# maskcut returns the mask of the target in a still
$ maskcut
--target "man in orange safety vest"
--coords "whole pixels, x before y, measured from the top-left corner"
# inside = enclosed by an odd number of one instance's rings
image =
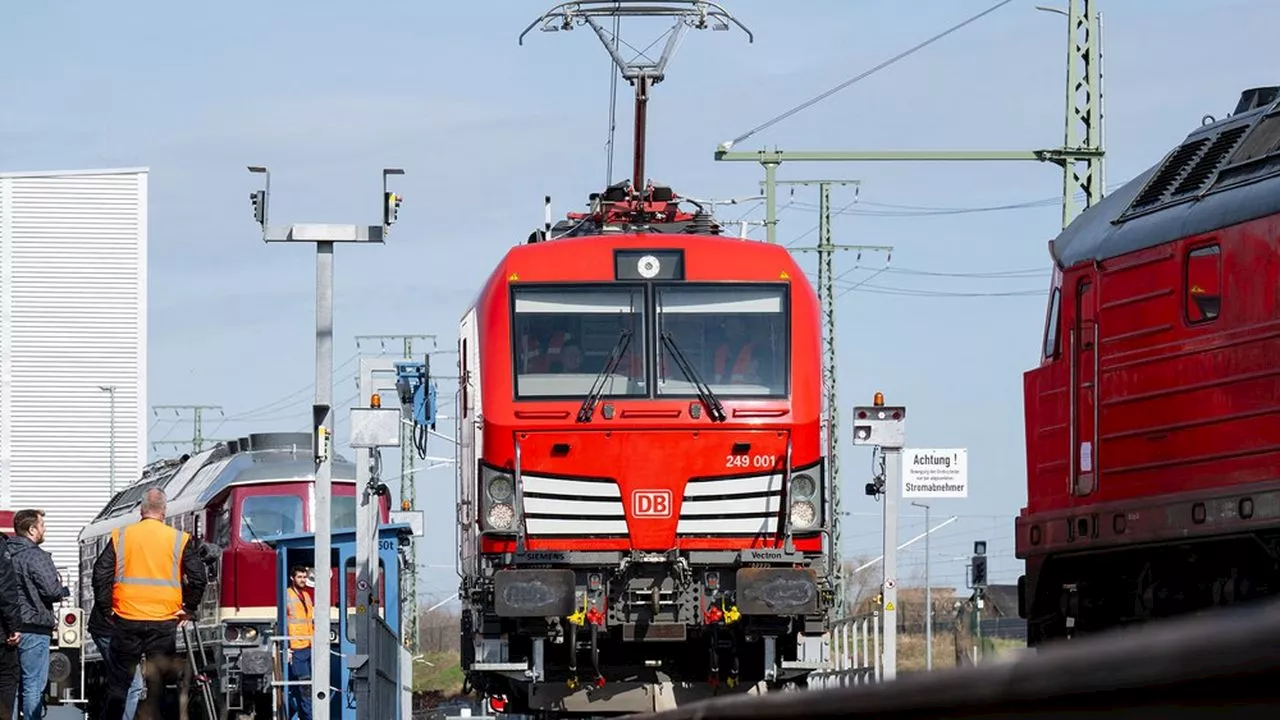
[[[756,345],[748,335],[743,321],[740,317],[728,316],[723,325],[725,335],[723,341],[716,349],[714,356],[713,382],[717,384],[739,384],[760,382],[758,362],[754,355]]]
[[[309,681],[311,677],[313,621],[314,615],[314,601],[308,588],[309,568],[301,564],[291,567],[290,582],[286,589],[287,595],[287,634],[289,638],[289,673],[291,682]],[[299,720],[311,720],[312,714],[311,689],[308,684],[290,685],[291,708]]]
[[[109,608],[115,631],[107,677],[107,698],[103,716],[111,720],[122,718],[126,691],[144,654],[151,672],[145,672],[147,683],[146,699],[139,705],[137,717],[143,719],[161,717],[159,705],[165,684],[163,675],[173,675],[176,650],[176,630],[181,622],[194,619],[208,582],[205,567],[199,553],[199,540],[165,523],[166,501],[163,490],[152,487],[144,493],[140,507],[141,519],[136,523],[114,530],[109,542],[96,560],[93,576],[95,604]]]

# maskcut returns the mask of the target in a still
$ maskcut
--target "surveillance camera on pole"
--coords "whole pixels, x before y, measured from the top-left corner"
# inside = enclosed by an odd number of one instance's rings
[[[404,175],[404,170],[397,168],[389,168],[383,170],[383,225],[384,229],[388,229],[391,225],[395,223],[398,217],[398,211],[404,196],[389,191],[387,179],[389,175]]]
[[[258,166],[249,166],[248,170],[252,173],[265,175],[265,188],[249,193],[254,215],[255,222],[266,232],[268,215],[267,208],[270,180],[270,174],[266,167]]]
[[[902,453],[905,442],[905,406],[885,406],[883,393],[877,391],[873,398],[873,406],[854,407],[854,425],[853,442],[855,446],[877,446],[884,461],[883,479],[877,489],[884,494],[882,609],[883,640],[882,653],[883,680],[893,680],[896,676],[897,587],[896,583],[898,539],[898,505],[901,494],[901,469]],[[874,486],[869,484],[868,495]]]

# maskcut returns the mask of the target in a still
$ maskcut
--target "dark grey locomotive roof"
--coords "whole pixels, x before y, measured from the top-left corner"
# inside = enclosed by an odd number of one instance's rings
[[[1099,261],[1280,212],[1280,94],[1280,87],[1252,88],[1243,92],[1235,112],[1230,117],[1198,128],[1162,160],[1083,213],[1053,240],[1053,257],[1062,268],[1082,262]]]
[[[136,510],[146,490],[155,486],[163,489],[171,506],[178,504],[202,506],[232,485],[262,482],[310,481],[314,479],[315,467],[311,432],[261,433],[218,444],[195,455],[157,461],[146,467],[140,480],[116,494],[93,521],[97,522]],[[332,480],[340,482],[355,482],[355,465],[336,453],[332,463]]]

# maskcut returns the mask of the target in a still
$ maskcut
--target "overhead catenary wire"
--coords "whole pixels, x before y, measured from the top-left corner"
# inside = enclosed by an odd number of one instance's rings
[[[280,410],[298,403],[305,399],[306,394],[314,390],[314,382],[313,382],[273,401],[246,411],[225,416],[227,421],[258,420],[258,416],[266,412]],[[353,354],[333,369],[335,373],[349,366],[361,356],[358,352]]]
[[[735,145],[776,124],[814,105],[832,95],[888,67],[959,30],[1010,3],[1013,0],[1002,0],[991,7],[934,36],[851,78],[813,98],[761,124],[730,141],[729,146]]]

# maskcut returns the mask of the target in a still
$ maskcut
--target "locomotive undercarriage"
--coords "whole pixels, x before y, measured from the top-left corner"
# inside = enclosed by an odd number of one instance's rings
[[[821,556],[772,550],[623,553],[602,552],[536,552],[496,557],[486,563],[481,575],[464,584],[462,642],[468,685],[483,695],[504,699],[506,712],[622,713],[661,709],[720,693],[765,691],[791,684],[804,684],[809,673],[819,667],[827,613],[833,599]]]
[[[1105,548],[1083,552],[1028,557],[1026,576],[1019,581],[1020,613],[1027,619],[1028,646],[1102,632],[1106,630],[1253,601],[1280,593],[1280,529],[1190,540]]]

